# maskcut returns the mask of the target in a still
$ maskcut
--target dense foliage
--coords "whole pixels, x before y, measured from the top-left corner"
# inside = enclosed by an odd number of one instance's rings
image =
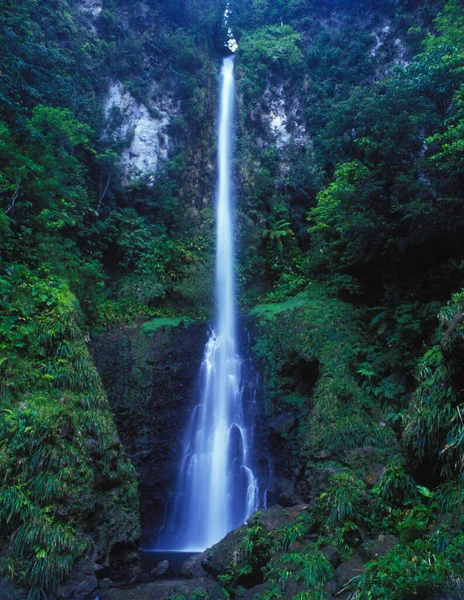
[[[462,577],[464,450],[463,397],[464,142],[464,11],[460,0],[236,0],[230,3],[230,24],[239,44],[236,65],[239,104],[236,156],[238,215],[237,271],[241,306],[250,312],[254,356],[261,371],[266,418],[289,412],[295,424],[280,436],[288,473],[296,473],[295,493],[312,503],[304,517],[293,526],[269,533],[257,519],[250,524],[240,550],[241,562],[221,577],[229,595],[243,582],[265,583],[261,598],[323,599],[334,570],[321,550],[330,543],[345,560],[362,553],[366,540],[390,534],[396,543],[379,557],[362,556],[362,572],[346,585],[353,598],[391,600],[424,596],[426,590],[447,588]],[[217,62],[224,32],[224,3],[213,0],[163,1],[105,0],[96,14],[75,0],[3,1],[0,13],[0,378],[0,573],[29,588],[31,598],[54,593],[81,557],[88,557],[96,540],[103,562],[122,538],[136,547],[138,535],[136,478],[118,440],[105,395],[85,345],[88,333],[104,326],[147,320],[146,332],[210,315],[212,302],[214,149]],[[136,179],[128,178],[121,157],[133,133],[119,134],[126,115],[116,109],[105,120],[103,104],[113,82],[155,114],[153,96],[166,96],[177,107],[169,125],[169,159],[161,170]]]

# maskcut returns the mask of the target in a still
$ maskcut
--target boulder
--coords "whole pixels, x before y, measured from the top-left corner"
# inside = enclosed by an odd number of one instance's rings
[[[359,554],[357,552],[350,560],[342,562],[335,571],[335,580],[337,584],[337,595],[342,591],[353,578],[363,573],[364,571],[364,562]]]
[[[360,555],[367,561],[376,559],[386,554],[388,550],[396,546],[399,542],[399,538],[392,535],[380,535],[377,539],[367,540],[362,544],[360,551]]]
[[[205,577],[207,578],[212,577],[202,568],[202,562],[205,558],[205,553],[201,553],[190,557],[183,562],[181,569],[181,574],[188,579],[193,578]]]
[[[335,568],[339,566],[341,562],[341,557],[337,549],[330,545],[325,545],[321,550],[321,551],[327,558],[332,566]]]
[[[233,563],[238,564],[242,561],[240,554],[240,545],[245,535],[248,526],[242,526],[230,532],[219,542],[208,549],[202,554],[201,565],[206,572],[215,577],[225,572],[229,564]]]
[[[97,589],[99,582],[94,571],[94,562],[90,559],[84,559],[75,566],[70,577],[59,588],[56,594],[56,600],[80,600],[92,594]]]
[[[298,504],[298,505],[285,508],[279,505],[275,505],[267,509],[258,512],[251,516],[248,521],[251,525],[258,521],[259,521],[264,529],[268,531],[273,531],[282,527],[293,523],[296,519],[299,516],[307,510],[308,506],[307,504]]]
[[[103,578],[99,583],[99,589],[103,590],[107,590],[111,588],[114,584],[112,580],[108,578]]]
[[[156,568],[153,569],[150,574],[154,577],[159,578],[165,577],[169,575],[170,571],[170,565],[168,560],[164,560],[160,562],[159,563]]]

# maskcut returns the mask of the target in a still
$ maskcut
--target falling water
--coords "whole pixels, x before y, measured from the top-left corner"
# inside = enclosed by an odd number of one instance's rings
[[[235,322],[233,262],[234,258],[233,239],[231,156],[233,125],[234,91],[233,58],[224,58],[221,74],[220,112],[218,135],[218,189],[216,205],[217,233],[216,266],[217,316],[216,326],[207,343],[201,369],[201,391],[199,403],[195,406],[185,435],[183,456],[180,469],[178,493],[173,508],[171,523],[164,537],[164,544],[182,550],[202,550],[217,542],[231,530],[243,523],[258,507],[258,484],[252,469],[252,435],[245,418],[241,385],[241,360],[237,352]]]

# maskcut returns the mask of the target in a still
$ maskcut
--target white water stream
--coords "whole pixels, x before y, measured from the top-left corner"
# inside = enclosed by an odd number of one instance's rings
[[[201,369],[201,392],[199,402],[194,409],[185,435],[183,455],[180,468],[178,490],[164,545],[183,551],[201,551],[222,539],[228,532],[242,524],[258,507],[258,483],[252,469],[252,437],[244,416],[241,385],[241,360],[237,352],[235,324],[234,283],[233,205],[231,164],[234,104],[234,58],[225,58],[222,65],[218,141],[218,188],[216,204],[217,241],[216,266],[217,319],[216,326],[207,343]]]

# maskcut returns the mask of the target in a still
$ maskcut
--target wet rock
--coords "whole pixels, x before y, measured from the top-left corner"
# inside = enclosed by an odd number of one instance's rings
[[[327,545],[321,549],[321,551],[327,558],[332,566],[335,568],[339,566],[341,562],[341,557],[337,549],[330,545]]]
[[[121,441],[139,476],[140,514],[144,547],[151,547],[161,531],[165,517],[166,501],[171,491],[176,488],[179,456],[181,455],[183,438],[190,414],[189,406],[193,406],[195,395],[195,387],[207,337],[207,329],[202,323],[186,327],[173,327],[147,336],[140,327],[114,329],[93,338],[90,347],[95,363],[100,374],[112,408]],[[116,574],[111,573],[110,577],[116,580]],[[131,579],[127,574],[120,578]]]
[[[399,543],[399,538],[392,535],[380,535],[377,539],[367,540],[363,543],[360,550],[360,554],[366,561],[375,559],[385,555],[388,551]]]
[[[157,566],[157,567],[152,570],[150,574],[154,577],[159,578],[168,576],[170,572],[170,565],[168,560],[162,560]]]
[[[183,577],[189,578],[210,577],[209,573],[204,570],[202,566],[202,561],[205,557],[205,553],[201,553],[193,556],[185,560],[181,568],[181,573]]]
[[[205,571],[215,577],[225,572],[229,564],[240,564],[243,559],[239,548],[247,530],[247,526],[242,526],[237,529],[227,534],[222,540],[205,551],[202,556],[201,565]]]

